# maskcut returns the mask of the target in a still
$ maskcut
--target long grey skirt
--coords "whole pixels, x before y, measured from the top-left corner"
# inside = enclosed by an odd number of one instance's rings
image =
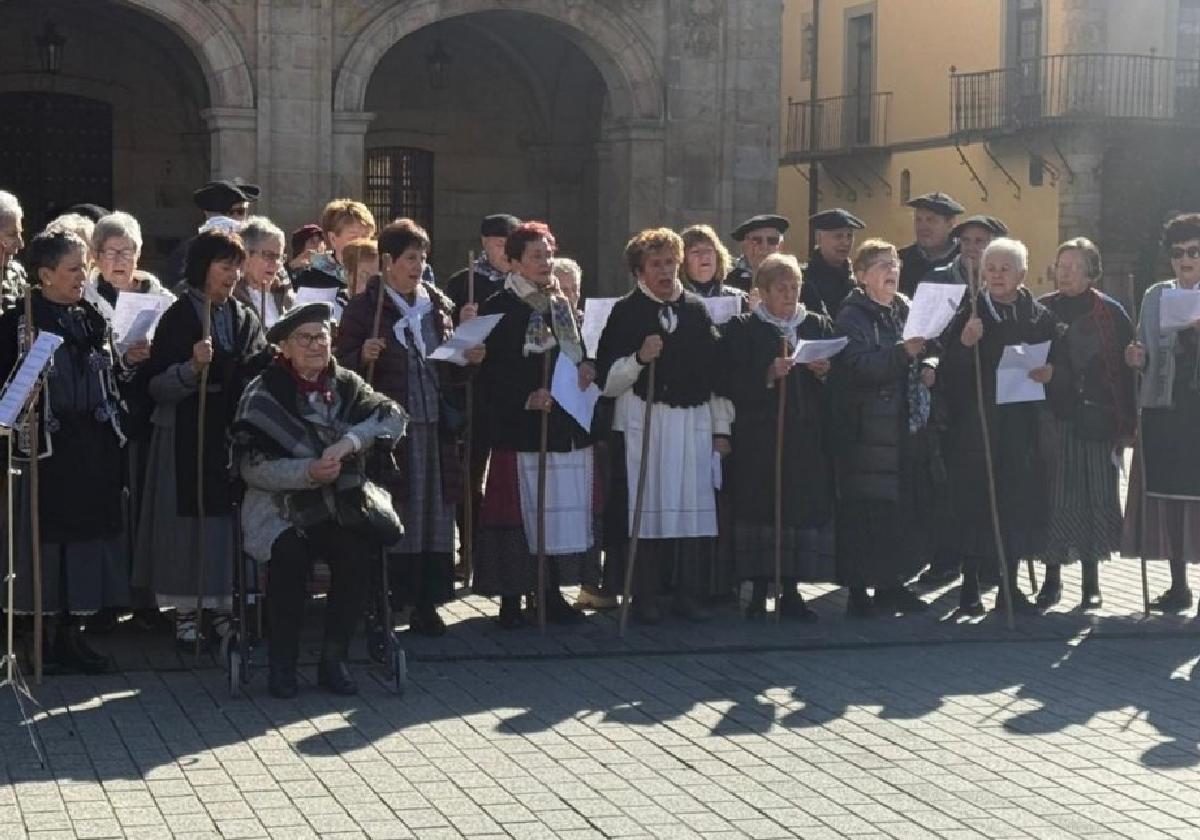
[[[197,598],[198,556],[198,518],[178,515],[176,484],[174,428],[155,425],[151,438],[134,557],[134,585],[153,592],[160,607],[195,609]],[[232,559],[235,552],[232,515],[205,516],[204,608],[228,609],[232,602]]]

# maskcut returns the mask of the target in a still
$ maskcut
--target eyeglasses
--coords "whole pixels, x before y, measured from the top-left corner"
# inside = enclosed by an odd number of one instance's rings
[[[277,262],[281,260],[282,256],[280,253],[276,252],[257,250],[249,251],[250,254],[256,254],[261,257],[267,262]]]
[[[324,346],[329,344],[331,340],[331,336],[329,332],[323,330],[316,333],[301,332],[297,331],[292,334],[291,339],[303,347],[310,348],[316,345]]]
[[[1170,249],[1170,255],[1172,260],[1179,260],[1184,258],[1185,256],[1190,259],[1196,259],[1200,258],[1200,246],[1193,245],[1186,248],[1179,246],[1175,246]]]
[[[753,243],[760,245],[766,245],[775,246],[779,244],[782,238],[783,237],[777,235],[773,236],[766,236],[759,235],[747,237]]]
[[[102,249],[99,253],[101,257],[110,260],[117,260],[119,259],[124,261],[133,260],[136,256],[138,252],[136,248],[125,248],[121,249]]]

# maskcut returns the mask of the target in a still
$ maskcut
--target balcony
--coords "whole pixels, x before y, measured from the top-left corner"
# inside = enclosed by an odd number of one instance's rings
[[[1018,63],[1012,67],[973,73],[951,73],[951,134],[955,137],[1013,132],[1055,123],[1094,121],[1119,121],[1200,126],[1200,61],[1131,54],[1085,53],[1047,56]]]
[[[785,141],[783,152],[785,160],[792,163],[835,156],[852,152],[882,148],[888,144],[888,118],[892,94],[887,92],[835,97],[810,101],[789,102]]]

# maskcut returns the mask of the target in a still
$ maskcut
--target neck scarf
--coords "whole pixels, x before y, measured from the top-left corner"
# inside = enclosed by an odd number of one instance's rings
[[[638,281],[638,289],[652,301],[660,305],[658,317],[661,326],[665,333],[670,334],[674,332],[678,325],[678,310],[682,301],[683,289],[681,282],[676,277],[669,298],[665,300],[658,298],[643,281]]]
[[[557,345],[575,364],[579,364],[584,357],[577,321],[569,301],[560,293],[555,285],[542,289],[517,273],[509,273],[505,281],[505,288],[513,292],[519,299],[533,310],[527,327],[523,355],[542,354]]]
[[[347,276],[345,267],[335,259],[331,252],[327,252],[314,254],[311,261],[310,266],[314,269],[336,278],[343,285],[347,285]]]
[[[487,279],[490,284],[497,285],[503,284],[506,278],[506,273],[492,265],[488,259],[486,251],[477,257],[473,267],[474,273],[486,276]]]
[[[381,277],[381,287],[400,311],[401,318],[395,322],[393,331],[401,346],[408,347],[407,333],[411,332],[414,348],[422,359],[426,358],[427,350],[422,325],[423,318],[432,310],[432,303],[429,295],[423,284],[418,284],[415,291],[415,301],[411,306],[403,297],[384,282]]]
[[[753,311],[755,316],[764,322],[773,326],[779,331],[780,335],[787,340],[789,350],[794,350],[797,342],[797,336],[796,331],[801,322],[808,316],[804,304],[798,304],[796,311],[791,318],[785,319],[779,318],[771,314],[764,303],[760,302]]]
[[[315,380],[310,380],[304,377],[296,370],[291,361],[280,355],[276,359],[293,379],[300,394],[309,399],[317,399],[329,406],[333,403],[334,395],[330,383],[329,368],[322,370]]]

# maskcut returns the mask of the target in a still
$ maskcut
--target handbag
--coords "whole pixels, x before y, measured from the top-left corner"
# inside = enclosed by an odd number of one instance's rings
[[[400,541],[404,534],[403,524],[394,508],[390,492],[380,484],[365,475],[365,458],[359,457],[357,470],[350,475],[342,474],[352,480],[344,483],[340,475],[334,494],[334,519],[337,524],[384,547],[393,545]]]

